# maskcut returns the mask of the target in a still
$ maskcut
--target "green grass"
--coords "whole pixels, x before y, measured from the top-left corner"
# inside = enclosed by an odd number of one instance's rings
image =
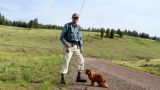
[[[59,56],[63,53],[62,50],[62,45],[59,39],[59,38],[61,31],[59,30],[36,29],[29,30],[24,28],[5,26],[0,26],[0,86],[0,90],[11,90],[9,89],[16,90],[50,90],[51,86],[56,84],[58,80],[60,65],[62,62],[62,58]],[[83,32],[84,42],[84,56],[88,57],[92,57],[105,58],[114,60],[121,62],[129,62],[133,63],[133,62],[137,63],[147,59],[151,60],[151,62],[160,57],[159,52],[160,54],[160,42],[155,41],[146,39],[137,38],[135,37],[125,36],[121,39],[122,38],[109,39],[105,38],[101,40],[98,35],[101,33],[93,32]],[[149,67],[142,67],[140,68],[143,68],[138,70],[146,69],[142,71],[147,71],[149,70],[156,74],[160,72],[158,68],[159,68],[159,63],[158,65],[156,64],[160,62],[154,62],[151,68],[153,69],[148,69]],[[125,65],[131,67],[133,66],[127,65]],[[139,67],[139,66],[134,65],[136,66],[134,67]]]
[[[142,71],[148,72],[148,73],[160,75],[160,59],[150,59],[152,60],[146,59],[147,60],[142,60],[128,61],[116,60],[112,62],[120,65],[129,67]]]
[[[1,82],[0,90],[50,90],[51,86],[52,85],[56,85],[57,80],[58,82],[60,63],[61,65],[61,57],[57,55],[27,55],[22,53],[10,52],[0,52],[0,84]]]
[[[86,42],[85,45],[85,51],[86,51],[85,55],[88,56],[97,57],[113,59],[117,60],[136,60],[147,59],[147,58],[151,59],[156,58],[160,58],[159,54],[160,52],[160,43],[152,40],[138,38],[126,36],[122,39],[121,38],[109,39],[102,39],[104,40],[94,39],[91,41],[93,42]],[[92,38],[87,38],[88,40],[92,39]]]
[[[56,86],[59,78],[59,72],[62,61],[62,57],[58,54],[56,53],[60,52],[60,50],[55,48],[51,48],[55,46],[60,48],[62,46],[59,46],[59,42],[57,42],[56,37],[54,38],[55,33],[51,33],[49,36],[50,31],[46,30],[42,30],[38,31],[39,30],[33,30],[33,31],[22,28],[12,27],[0,26],[0,90],[51,90],[51,86]]]
[[[91,32],[83,32],[84,40],[84,55],[88,57],[96,57],[113,59],[117,60],[140,60],[149,58],[150,59],[160,58],[160,54],[159,56],[160,50],[160,42],[152,40],[139,38],[134,37],[126,36],[122,39],[121,38],[109,39],[106,38],[102,40],[98,37],[94,35],[100,34],[101,33]],[[55,54],[62,54],[62,45],[59,39],[59,38],[61,31],[59,30],[49,30],[45,29],[37,30],[30,30],[22,28],[12,27],[0,26],[0,50],[3,51],[19,52],[37,54],[35,53],[42,54],[42,55],[48,53],[48,54],[52,53]]]

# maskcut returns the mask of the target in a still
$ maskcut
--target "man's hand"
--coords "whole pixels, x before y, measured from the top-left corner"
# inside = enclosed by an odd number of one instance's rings
[[[66,43],[65,46],[67,48],[71,47],[71,44],[70,43]]]
[[[80,52],[83,53],[83,48],[80,48]]]

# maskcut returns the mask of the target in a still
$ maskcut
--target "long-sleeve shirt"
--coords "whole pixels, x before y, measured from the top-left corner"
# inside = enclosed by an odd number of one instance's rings
[[[75,41],[80,43],[79,47],[80,46],[81,49],[83,46],[83,42],[82,38],[81,27],[79,25],[75,25],[71,23],[66,23],[68,24],[65,24],[63,29],[61,33],[60,39],[63,44],[65,45],[65,44],[69,42],[67,41]]]

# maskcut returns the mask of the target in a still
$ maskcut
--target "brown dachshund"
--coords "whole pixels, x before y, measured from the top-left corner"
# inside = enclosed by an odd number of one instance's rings
[[[88,69],[87,68],[85,73],[89,76],[88,77],[91,81],[91,86],[94,86],[95,82],[97,82],[99,87],[102,87],[109,88],[109,86],[107,82],[107,79],[103,76],[99,74],[94,71]]]

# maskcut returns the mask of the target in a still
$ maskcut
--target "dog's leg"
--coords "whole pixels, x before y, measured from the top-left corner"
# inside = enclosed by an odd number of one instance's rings
[[[95,82],[93,81],[91,81],[91,86],[94,86],[95,84]]]
[[[97,82],[98,86],[99,88],[100,86],[100,82]]]
[[[98,85],[98,87],[102,87],[103,83],[99,82]]]
[[[108,88],[109,88],[109,86],[107,82],[106,82],[102,84],[103,87]]]

